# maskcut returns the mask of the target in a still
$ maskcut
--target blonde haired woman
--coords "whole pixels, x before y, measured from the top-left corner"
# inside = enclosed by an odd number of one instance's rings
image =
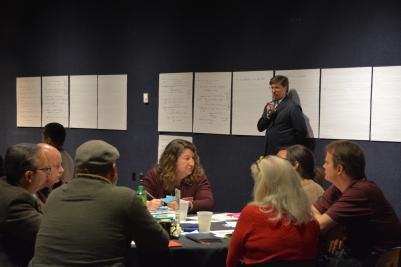
[[[243,209],[232,237],[230,244],[226,263],[228,267],[235,267],[241,259],[247,265],[267,262],[294,261],[313,261],[316,256],[319,231],[319,224],[312,216],[308,199],[300,184],[300,178],[292,166],[288,161],[275,156],[270,156],[252,165],[251,169],[254,180],[254,200]]]
[[[189,212],[195,212],[201,210],[208,211],[213,209],[214,201],[211,187],[202,167],[200,161],[196,148],[192,143],[182,139],[175,139],[168,144],[162,154],[158,164],[146,173],[142,182],[146,191],[155,198],[148,201],[148,209],[153,210],[158,208],[164,203],[159,199],[169,195],[174,195],[175,188],[181,189],[181,198],[189,201]],[[175,201],[168,203],[169,207],[175,209],[177,205]]]

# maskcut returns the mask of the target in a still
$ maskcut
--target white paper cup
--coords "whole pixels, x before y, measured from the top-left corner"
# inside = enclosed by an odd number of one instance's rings
[[[210,232],[210,230],[212,215],[213,213],[209,211],[198,211],[197,213],[199,228],[199,232],[201,233]]]
[[[189,201],[188,201],[181,199],[180,200],[179,206],[180,222],[182,222],[186,221],[187,214],[189,205]]]

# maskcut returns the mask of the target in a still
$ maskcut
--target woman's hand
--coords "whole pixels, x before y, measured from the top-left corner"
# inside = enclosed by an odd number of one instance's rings
[[[167,202],[167,207],[168,207],[173,210],[176,210],[177,208],[177,201],[172,201],[168,203]]]
[[[181,199],[191,202],[193,202],[193,197],[185,197]]]
[[[170,209],[175,210],[177,209],[177,202],[176,201],[172,201],[168,203],[167,204],[167,205]]]
[[[148,210],[152,211],[157,209],[161,207],[163,204],[163,202],[159,199],[153,199],[149,201],[147,201],[147,206]]]
[[[177,205],[178,206],[176,201],[172,201],[167,204],[167,205],[170,209],[175,210],[177,209]],[[188,201],[190,203],[189,206],[190,207],[192,208],[193,197],[186,197],[181,199]]]

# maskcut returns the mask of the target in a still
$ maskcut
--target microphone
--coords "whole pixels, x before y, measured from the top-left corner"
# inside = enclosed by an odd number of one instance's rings
[[[267,115],[269,116],[277,110],[278,100],[276,100],[273,96],[272,101],[268,102],[267,107]]]

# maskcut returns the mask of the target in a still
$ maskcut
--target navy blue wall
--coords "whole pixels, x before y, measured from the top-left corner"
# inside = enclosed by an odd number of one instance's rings
[[[145,171],[156,161],[158,135],[157,128],[157,116],[158,74],[169,72],[228,71],[401,65],[401,4],[396,2],[368,1],[323,1],[298,1],[294,3],[283,1],[259,1],[244,1],[240,4],[233,2],[218,6],[214,3],[189,1],[185,3],[170,1],[160,4],[149,1],[31,1],[14,1],[2,6],[2,13],[0,17],[0,93],[0,150],[3,154],[8,145],[20,142],[38,142],[40,137],[39,128],[16,128],[15,77],[22,76],[95,74],[128,74],[128,131],[68,129],[65,148],[73,154],[78,145],[89,139],[103,139],[115,145],[121,151],[120,170],[120,185],[132,186],[131,173]],[[218,210],[238,211],[251,199],[252,181],[249,170],[250,165],[263,151],[264,137],[229,136],[194,134],[194,142],[198,147],[202,162],[213,186]],[[367,152],[368,176],[379,184],[397,211],[401,216],[401,143],[359,142]],[[323,161],[324,147],[330,140],[317,139],[314,150],[319,164]],[[150,105],[141,104],[143,91],[150,92]]]

